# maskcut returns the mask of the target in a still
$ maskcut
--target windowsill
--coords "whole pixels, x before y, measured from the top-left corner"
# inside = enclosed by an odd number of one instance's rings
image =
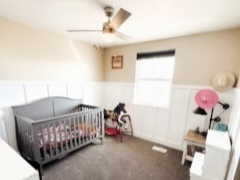
[[[153,108],[157,108],[167,110],[171,109],[170,108],[170,106],[169,105],[165,105],[157,106],[151,105],[139,104],[133,103],[133,105],[137,106],[148,107]]]

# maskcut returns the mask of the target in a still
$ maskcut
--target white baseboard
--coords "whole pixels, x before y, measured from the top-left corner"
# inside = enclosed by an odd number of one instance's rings
[[[137,132],[134,132],[134,137],[136,137],[144,140],[149,141],[153,143],[156,143],[167,147],[170,148],[182,151],[182,147],[178,145],[168,142],[167,140],[150,137],[141,133]]]

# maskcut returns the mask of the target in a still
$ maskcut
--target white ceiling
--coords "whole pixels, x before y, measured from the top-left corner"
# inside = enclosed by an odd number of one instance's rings
[[[4,17],[37,27],[45,28],[51,31],[63,33],[72,38],[81,40],[93,44],[104,46],[110,46],[150,40],[161,39],[196,33],[204,32],[235,27],[240,26],[240,0],[0,0],[0,16]],[[103,9],[103,5],[110,5],[114,7],[116,11],[120,8],[124,8],[132,13],[132,16],[121,26],[120,31],[132,37],[130,41],[124,41],[116,38],[112,42],[105,38],[101,33],[66,33],[66,29],[102,29],[102,24],[106,19]]]

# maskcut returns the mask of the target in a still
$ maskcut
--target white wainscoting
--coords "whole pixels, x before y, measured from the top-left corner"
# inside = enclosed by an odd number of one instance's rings
[[[85,104],[89,104],[97,106],[103,107],[103,103],[102,105],[103,99],[102,101],[103,93],[103,84],[100,82],[88,82],[83,85],[83,101]]]
[[[195,103],[194,98],[198,90],[205,88],[209,88],[211,87],[177,85],[173,85],[171,95],[170,108],[161,108],[145,106],[135,105],[133,104],[134,88],[134,83],[129,83],[105,82],[102,90],[103,92],[103,107],[112,109],[120,102],[126,102],[128,110],[132,116],[133,121],[134,133],[135,136],[159,143],[168,146],[178,149],[182,149],[183,138],[186,132],[190,129],[194,129],[199,126],[202,130],[203,129],[208,127],[208,122],[209,117],[196,115],[191,112],[198,106]],[[221,93],[219,94],[221,102],[226,102],[231,105],[233,101],[234,97],[233,91],[230,91],[226,93]],[[221,116],[223,122],[228,123],[229,119],[230,109]],[[221,111],[221,107],[215,107],[215,116]]]
[[[25,86],[21,83],[14,83],[8,82],[4,82],[0,84],[0,107],[3,106],[9,106],[13,105],[22,104],[26,102],[24,87]]]
[[[41,98],[48,97],[49,95],[48,91],[48,87],[47,84],[41,83],[35,83],[31,82],[33,83],[28,83],[24,84],[25,93],[26,101],[27,103]]]
[[[194,96],[199,89],[210,87],[187,86],[181,85],[173,85],[171,95],[170,108],[165,108],[154,107],[135,105],[133,104],[134,90],[134,83],[104,82],[78,82],[74,81],[70,82],[42,82],[38,81],[34,82],[24,82],[2,81],[0,83],[0,107],[8,107],[14,105],[27,103],[40,98],[51,96],[65,96],[73,98],[83,99],[83,103],[100,106],[108,109],[112,109],[120,102],[126,103],[127,109],[132,116],[134,131],[134,135],[142,138],[175,148],[180,149],[182,148],[183,137],[188,129],[193,129],[199,126],[202,128],[207,127],[206,117],[193,114],[192,111],[197,107],[194,101]],[[222,101],[231,104],[235,95],[232,91],[226,92],[228,93],[219,94]],[[229,111],[223,115],[223,121],[228,123],[230,111]],[[217,107],[215,113],[218,113],[221,109]]]
[[[67,89],[68,87],[66,83],[48,83],[48,95],[51,96],[62,96],[67,97],[68,93],[68,89]]]

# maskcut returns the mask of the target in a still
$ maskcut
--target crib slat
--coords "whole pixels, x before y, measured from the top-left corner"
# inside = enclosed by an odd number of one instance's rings
[[[42,143],[43,157],[44,161],[47,157],[46,154],[47,156],[46,149],[46,144],[47,144],[45,140],[44,127],[44,125],[40,125],[40,130],[42,137]]]
[[[65,119],[65,125],[64,126],[66,130],[65,135],[66,150],[67,152],[69,148],[70,150],[69,138],[70,140],[70,131],[69,126],[68,119]]]
[[[89,139],[91,142],[92,138],[92,130],[91,132],[92,125],[92,121],[91,123],[92,119],[92,114],[90,110],[89,109],[88,115],[89,113]]]
[[[76,124],[77,116],[74,116],[73,119],[73,131],[74,135],[73,142],[74,147],[78,146],[77,145],[77,137],[76,128]]]
[[[81,144],[84,143],[84,125],[83,127],[84,121],[84,114],[83,111],[79,117],[79,130],[81,142]]]
[[[60,152],[63,153],[64,152],[63,141],[63,137],[62,137],[64,133],[64,129],[63,126],[64,128],[63,124],[64,126],[64,121],[60,121],[59,124],[59,131],[60,145]]]
[[[94,110],[91,110],[90,113],[90,135],[92,141],[93,139],[93,120],[94,114]]]
[[[84,142],[87,142],[87,114],[88,113],[84,112]]]
[[[99,113],[97,109],[96,112],[96,139],[98,137],[99,131],[99,124],[98,126],[99,122],[98,124],[99,118]]]
[[[81,143],[84,143],[84,114],[82,111],[80,118],[79,117],[80,124],[80,128],[79,128],[81,135]]]
[[[90,128],[91,127],[90,122],[90,114],[88,110],[87,114],[88,118],[88,141],[92,140],[91,139],[91,135]]]
[[[80,124],[81,129],[80,127],[81,137],[81,144],[84,143],[84,125],[83,127],[84,123],[84,114],[82,111],[80,118],[79,116]]]
[[[99,128],[99,121],[100,117],[99,119],[100,115],[99,117],[99,111],[97,111],[97,128],[96,126],[97,130],[97,136],[98,138],[100,133]]]
[[[79,121],[78,123],[79,119],[79,115],[77,115],[75,121],[75,129],[76,139],[75,137],[76,142],[76,146],[78,146],[80,144],[80,140],[79,127]]]
[[[93,122],[94,134],[94,138],[96,138],[96,115],[97,111],[95,109],[94,112],[94,117]]]
[[[70,128],[70,144],[72,150],[73,147],[73,123],[72,125],[73,118],[71,118],[73,117],[69,118]]]
[[[69,148],[68,145],[68,135],[67,126],[67,122],[66,121],[68,120],[64,120],[64,126],[63,124],[64,128],[64,132],[65,130],[64,136],[63,140],[64,138],[64,141],[66,150],[67,152]]]
[[[79,114],[76,119],[76,129],[77,127],[76,131],[78,136],[77,135],[78,139],[78,144],[81,144],[81,140],[80,127],[80,114]]]
[[[73,147],[73,133],[72,129],[73,131],[72,126],[72,122],[73,118],[69,118],[68,121],[69,119],[70,127],[70,140],[69,138],[70,146],[71,150]]]
[[[97,111],[96,109],[94,114],[95,114],[94,120],[94,124],[95,136],[94,136],[96,139],[97,135]]]
[[[94,138],[94,121],[95,111],[93,110],[91,110],[91,117],[92,115],[91,122],[91,131],[92,141]]]
[[[77,124],[78,130],[77,128],[78,136],[79,144],[81,144],[81,137],[82,139],[81,135],[82,137],[81,132],[81,127],[80,129],[81,125],[81,121],[80,117],[81,119],[81,114],[77,116]]]
[[[86,112],[87,116],[87,141],[91,140],[90,139],[89,126],[89,112]]]
[[[74,133],[73,144],[75,148],[77,145],[77,139],[76,126],[76,122],[77,116],[74,116],[73,119],[73,135]]]
[[[72,147],[75,147],[75,135],[76,137],[75,130],[75,120],[76,116],[75,116],[70,119],[72,119],[71,122],[71,133],[72,137],[71,135],[72,139],[71,141],[72,143]]]
[[[54,132],[53,131],[54,135],[54,140],[55,144],[54,146],[55,150],[54,148],[55,152],[56,156],[59,152],[57,151],[59,151],[58,147],[57,134],[57,126],[58,128],[57,123],[59,122],[55,122],[53,126],[53,130]],[[59,131],[58,132],[59,134]]]
[[[91,135],[91,114],[89,110],[88,113],[88,128],[89,136],[89,140],[90,142],[92,138]]]
[[[93,137],[92,136],[92,119],[93,115],[92,117],[92,112],[93,111],[89,110],[89,134],[90,140],[91,142]]]
[[[97,137],[99,137],[99,132],[100,134],[99,130],[100,132],[100,125],[99,121],[100,117],[99,119],[100,115],[99,117],[99,112],[98,110],[96,115],[97,115],[96,123],[97,129]]]
[[[86,114],[87,113],[83,112],[82,120],[82,124],[83,138],[83,143],[87,142],[86,141],[85,137],[86,139]]]
[[[94,134],[93,133],[95,139],[96,137],[96,110],[94,110],[94,117],[93,122]]]
[[[48,139],[49,151],[49,155],[51,159],[53,152],[52,151],[52,147],[51,136],[50,127],[51,129],[51,125],[50,122],[47,126]]]

